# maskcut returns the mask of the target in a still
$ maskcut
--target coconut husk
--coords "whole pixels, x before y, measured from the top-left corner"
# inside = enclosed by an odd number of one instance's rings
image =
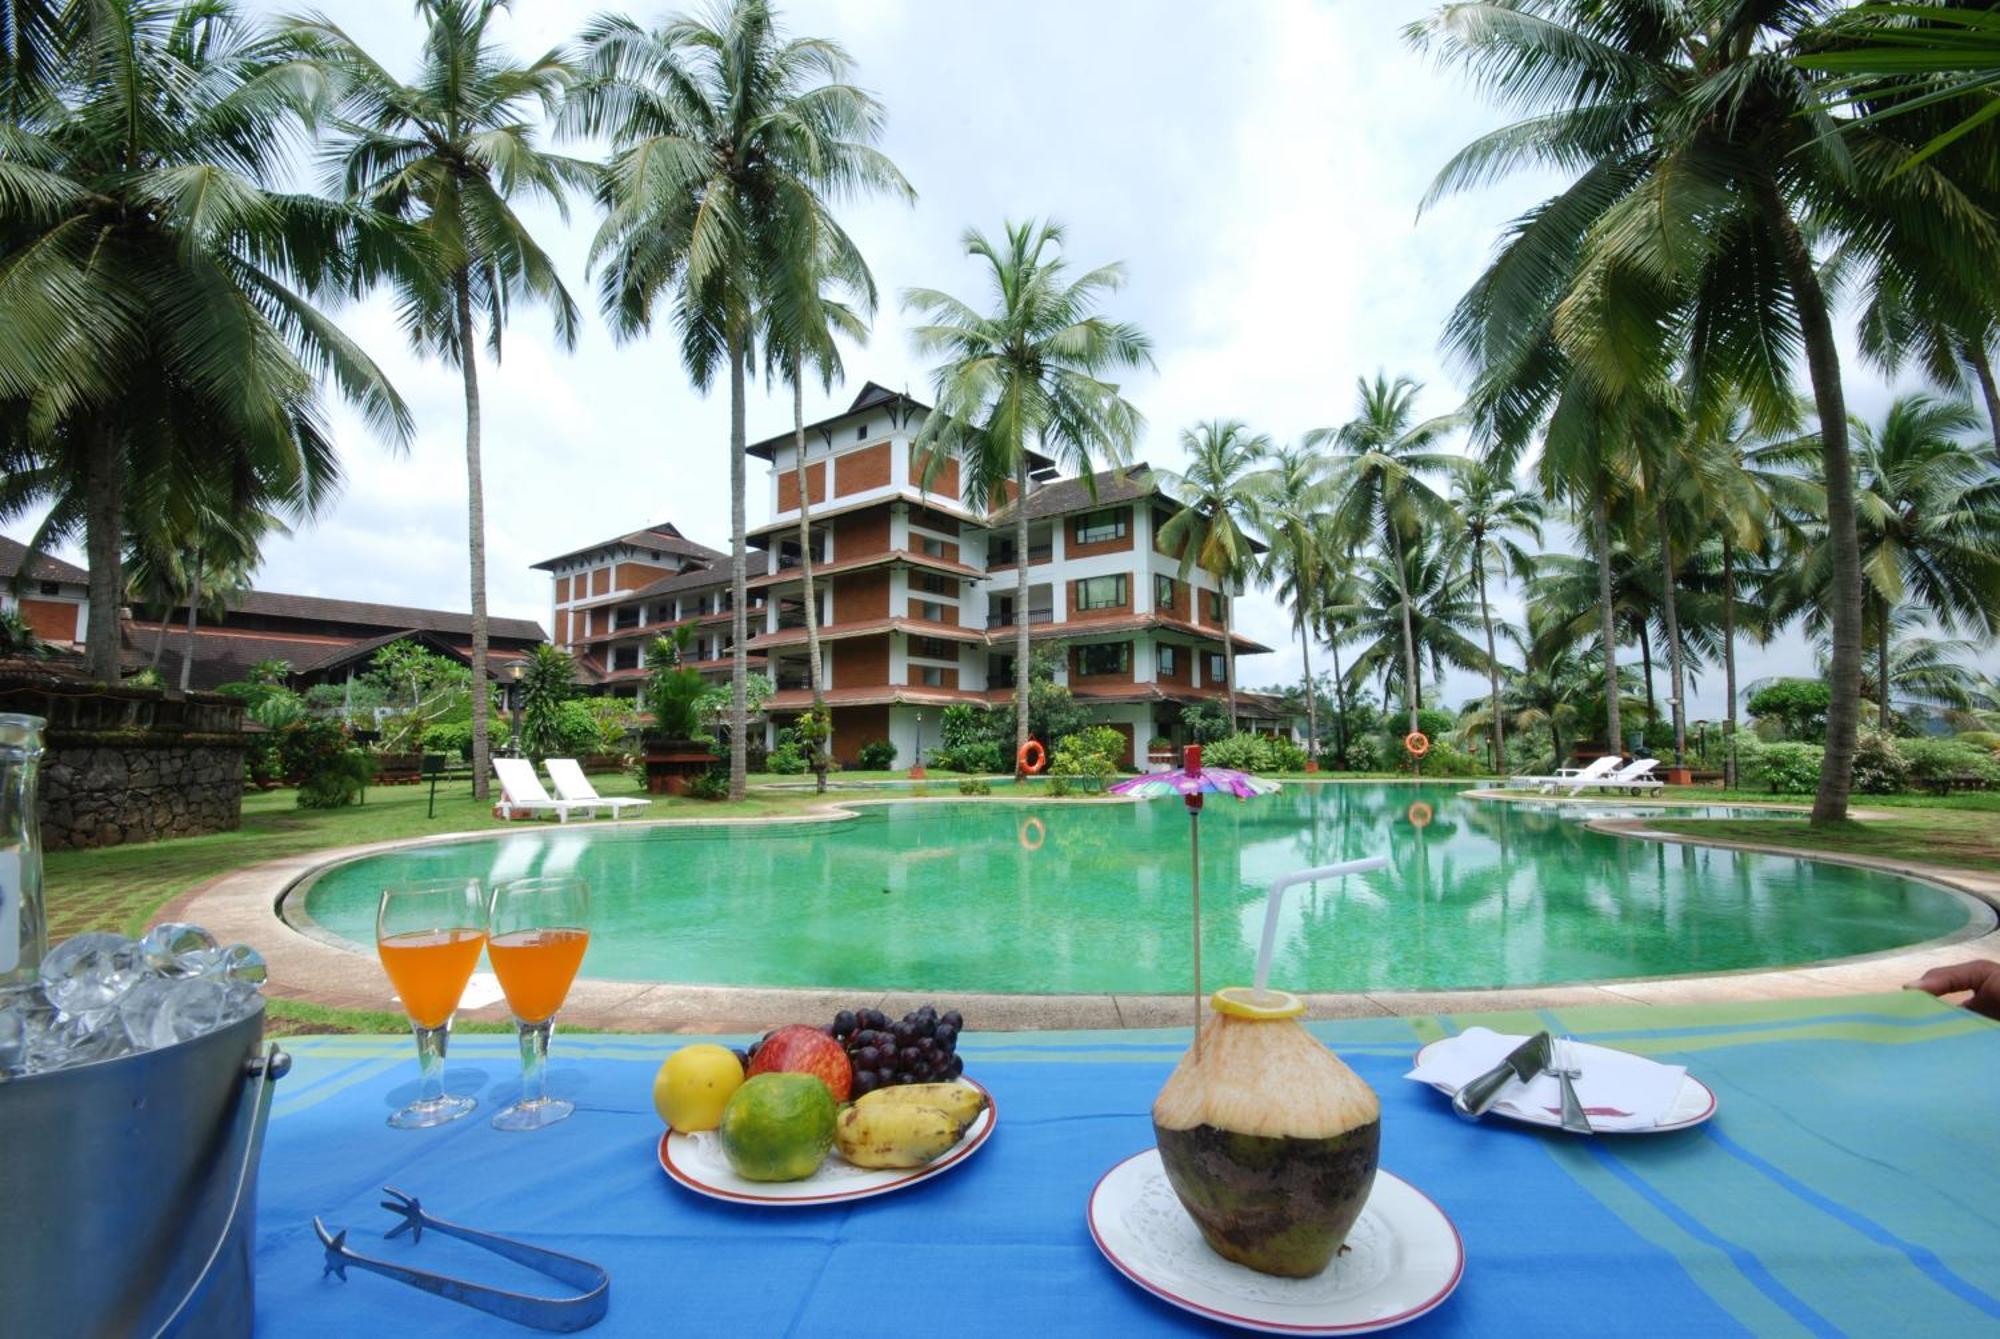
[[[1152,1108],[1155,1125],[1168,1130],[1190,1130],[1203,1124],[1241,1135],[1326,1140],[1380,1119],[1380,1103],[1374,1090],[1295,1020],[1251,1021],[1216,1013],[1205,1025],[1197,1043],[1185,1053]]]

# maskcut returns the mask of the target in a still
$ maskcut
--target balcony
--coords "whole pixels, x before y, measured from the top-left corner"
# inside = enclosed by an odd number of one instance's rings
[[[987,615],[986,625],[989,629],[1016,626],[1016,616],[1010,609],[1005,611],[991,612]],[[1031,608],[1027,614],[1027,622],[1031,625],[1052,623],[1054,619],[1053,608]]]

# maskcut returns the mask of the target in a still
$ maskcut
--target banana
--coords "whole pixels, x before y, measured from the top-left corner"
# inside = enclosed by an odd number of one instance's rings
[[[986,1105],[986,1098],[980,1090],[968,1084],[946,1082],[895,1086],[875,1089],[857,1100],[857,1105],[899,1106],[904,1105],[930,1106],[945,1111],[957,1124],[961,1133],[975,1121]]]
[[[856,1103],[841,1108],[836,1124],[836,1145],[842,1157],[855,1166],[866,1168],[912,1168],[927,1164],[958,1143],[961,1131],[955,1119],[940,1108],[903,1103]]]

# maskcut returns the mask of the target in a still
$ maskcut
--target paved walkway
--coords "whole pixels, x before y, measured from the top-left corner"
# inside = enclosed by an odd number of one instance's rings
[[[892,992],[877,996],[851,991],[702,986],[586,979],[577,981],[562,1011],[564,1027],[583,1030],[710,1033],[746,1032],[871,1005],[895,1016],[926,1002],[959,1010],[984,1030],[1174,1027],[1190,1022],[1193,1005],[1186,995],[1042,995]],[[1306,995],[1310,1017],[1340,1018],[1614,1004],[1673,1005],[1800,998],[1899,989],[1932,967],[1980,956],[2000,962],[2000,931],[1991,923],[1950,939],[1881,954],[1793,969],[1492,990],[1318,993]],[[318,866],[358,856],[478,834],[445,835],[328,850],[257,864],[216,878],[171,901],[157,917],[201,923],[224,942],[247,942],[263,953],[270,967],[270,996],[335,1007],[392,1011],[399,1007],[375,958],[304,934],[274,913],[283,891]],[[1814,857],[1922,877],[2000,908],[2000,877],[1952,869],[1853,857]],[[1633,840],[1683,841],[1797,857],[1797,850],[1657,833],[1639,819],[1597,819],[1591,826]],[[459,1017],[505,1023],[509,1014],[494,985],[476,979]],[[830,819],[852,813],[836,802],[825,811]],[[797,816],[723,822],[798,822]],[[1520,797],[1478,793],[1497,800]]]

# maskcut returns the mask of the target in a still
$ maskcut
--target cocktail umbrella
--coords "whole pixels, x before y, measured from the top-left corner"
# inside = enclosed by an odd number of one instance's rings
[[[1226,794],[1242,800],[1279,791],[1279,783],[1262,779],[1236,769],[1203,767],[1201,747],[1197,744],[1186,748],[1183,769],[1142,775],[1112,785],[1109,793],[1145,798],[1180,795],[1190,816],[1193,904],[1194,1023],[1198,1042],[1202,1012],[1200,879],[1199,860],[1199,819],[1206,794]]]

